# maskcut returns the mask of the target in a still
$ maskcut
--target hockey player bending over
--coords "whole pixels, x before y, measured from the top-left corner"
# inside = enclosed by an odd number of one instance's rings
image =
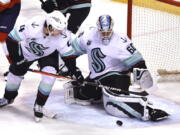
[[[130,77],[130,73],[134,72],[135,77],[135,81],[143,88],[148,88],[153,85],[153,81],[151,75],[147,69],[145,62],[141,54],[133,45],[133,44],[129,38],[117,32],[113,31],[113,19],[108,15],[103,15],[98,18],[97,24],[97,28],[92,27],[82,32],[72,41],[72,45],[79,54],[87,54],[88,56],[90,74],[82,84],[76,81],[71,81],[65,84],[64,87],[66,91],[65,99],[66,103],[75,103],[85,105],[100,100],[103,96],[103,102],[105,110],[111,115],[120,117],[123,116],[127,116],[143,120],[149,120],[156,121],[164,119],[168,117],[168,113],[162,110],[158,109],[154,109],[150,106],[146,97],[130,94],[129,95]],[[110,89],[103,89],[90,85],[85,82],[91,82],[119,89],[121,89],[121,91]]]
[[[64,14],[64,15],[68,13],[70,14],[70,16],[68,20],[68,24],[67,28],[75,34],[78,30],[81,25],[87,17],[89,14],[91,7],[91,0],[39,0],[42,2],[41,7],[45,12],[50,13],[55,10],[56,10]],[[74,58],[69,59],[65,58],[62,60],[66,63],[64,64],[70,68],[68,69],[72,71],[70,72],[76,72],[76,59]],[[64,76],[66,75],[62,74],[60,75]]]
[[[0,99],[0,108],[7,105],[13,103],[15,99],[18,94],[18,90],[22,81],[30,66],[34,61],[38,61],[41,70],[47,72],[55,74],[59,71],[59,53],[61,57],[70,56],[73,52],[72,47],[68,45],[68,42],[71,38],[71,31],[66,30],[67,24],[67,19],[61,12],[55,11],[47,15],[39,16],[34,18],[30,20],[26,23],[19,25],[12,30],[9,35],[5,45],[3,47],[6,54],[10,56],[12,63],[9,68],[9,72],[7,78],[7,82],[6,84],[4,97]],[[36,120],[40,120],[43,116],[43,107],[47,100],[52,88],[56,78],[42,74],[42,78],[38,87],[38,91],[34,106],[34,113]]]

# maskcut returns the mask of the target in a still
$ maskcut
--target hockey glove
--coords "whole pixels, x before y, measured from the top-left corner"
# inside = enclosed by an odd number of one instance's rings
[[[140,86],[142,88],[147,89],[153,86],[153,79],[150,73],[147,69],[143,69],[135,68],[133,70],[133,76],[134,82]]]
[[[58,73],[58,75],[66,77],[67,76],[72,76],[72,75],[69,71],[67,67],[64,65],[62,65],[59,70]]]
[[[74,72],[72,77],[76,79],[78,83],[82,84],[84,80],[84,78],[79,68],[76,67],[76,71]]]
[[[42,2],[41,7],[45,12],[50,13],[56,8],[56,3],[52,0],[47,0],[44,2],[40,1]]]

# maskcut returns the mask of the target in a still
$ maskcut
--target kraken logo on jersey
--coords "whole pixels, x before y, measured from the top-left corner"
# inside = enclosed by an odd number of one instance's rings
[[[105,68],[105,64],[104,63],[101,59],[105,58],[106,57],[102,52],[100,49],[101,48],[95,48],[93,49],[92,49],[91,53],[92,61],[93,59],[92,66],[93,68],[96,73],[98,73],[102,72]]]
[[[29,43],[29,47],[26,47],[27,50],[31,53],[35,54],[37,56],[43,56],[44,55],[44,51],[42,50],[45,50],[49,48],[50,47],[45,47],[41,44],[36,43],[36,42],[33,41]]]

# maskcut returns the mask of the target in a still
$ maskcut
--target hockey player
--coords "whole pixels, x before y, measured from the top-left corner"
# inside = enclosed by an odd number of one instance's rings
[[[133,45],[133,44],[129,38],[117,32],[113,31],[113,27],[114,23],[112,18],[108,15],[103,15],[98,18],[97,24],[97,28],[92,27],[82,32],[73,40],[71,44],[79,54],[87,54],[88,58],[90,74],[86,79],[84,83],[80,85],[79,82],[71,81],[64,85],[66,92],[65,99],[66,103],[76,103],[84,105],[88,104],[93,101],[93,102],[99,100],[103,97],[103,102],[105,110],[111,115],[120,117],[123,116],[127,116],[137,118],[143,120],[149,120],[156,121],[167,118],[169,116],[165,111],[157,109],[153,109],[148,102],[147,97],[135,95],[129,93],[130,79],[130,73],[133,72],[135,80],[142,88],[149,88],[153,85],[153,81],[150,73],[147,69],[145,62],[141,54]],[[102,89],[97,86],[101,86],[104,85],[110,88],[117,88],[115,89],[110,89],[104,88]],[[93,86],[88,83],[96,84],[98,85]]]
[[[7,78],[7,82],[6,84],[4,97],[0,99],[0,108],[7,105],[13,103],[15,99],[18,94],[18,90],[25,74],[30,66],[34,61],[38,61],[41,70],[47,72],[55,74],[58,72],[59,68],[59,53],[61,57],[65,57],[73,54],[72,46],[69,46],[68,42],[71,38],[71,31],[66,30],[67,24],[67,19],[64,15],[57,11],[56,11],[44,16],[39,16],[32,19],[26,23],[19,25],[12,30],[9,35],[7,40],[3,47],[6,54],[10,56],[12,63],[9,68],[9,72]],[[45,105],[56,78],[45,75],[42,75],[42,78],[38,87],[37,95],[34,106],[34,114],[37,121],[39,121],[43,116],[43,106]]]
[[[51,11],[57,10],[64,14],[70,13],[70,16],[68,22],[68,30],[72,31],[75,34],[83,22],[87,17],[89,14],[91,6],[91,0],[45,0],[43,3],[43,0],[39,0],[42,2],[41,8],[48,13],[53,12]],[[64,59],[65,64],[69,67],[71,71],[75,72],[77,68],[75,68],[76,66],[76,62],[75,58],[73,59],[68,59],[64,58],[63,61]],[[64,75],[63,73],[62,75]]]
[[[21,6],[21,0],[1,0],[0,3],[0,43],[3,43],[7,37],[9,33],[13,28],[15,24],[17,18],[19,14]]]

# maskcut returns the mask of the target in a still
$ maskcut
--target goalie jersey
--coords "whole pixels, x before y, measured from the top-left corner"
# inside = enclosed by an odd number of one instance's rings
[[[128,37],[121,34],[117,32],[114,32],[108,45],[104,45],[100,36],[99,32],[96,28],[92,27],[82,32],[72,41],[72,45],[79,54],[79,55],[84,54],[88,54],[89,67],[91,74],[90,73],[90,78],[92,79],[110,72],[116,71],[117,72],[123,72],[127,71],[133,67],[135,65],[140,62],[144,60],[142,56],[139,51],[137,51],[130,39]]]
[[[68,45],[68,43],[71,38],[71,32],[67,30],[62,33],[61,35],[53,36],[49,36],[44,34],[43,29],[44,27],[45,17],[43,16],[39,17],[36,17],[32,19],[28,22],[17,26],[10,32],[9,37],[14,40],[18,41],[21,45],[22,52],[24,57],[27,61],[31,61],[47,56],[52,53],[56,50],[58,50],[61,56],[65,57],[66,56],[72,55],[74,51],[73,51],[72,47]]]

